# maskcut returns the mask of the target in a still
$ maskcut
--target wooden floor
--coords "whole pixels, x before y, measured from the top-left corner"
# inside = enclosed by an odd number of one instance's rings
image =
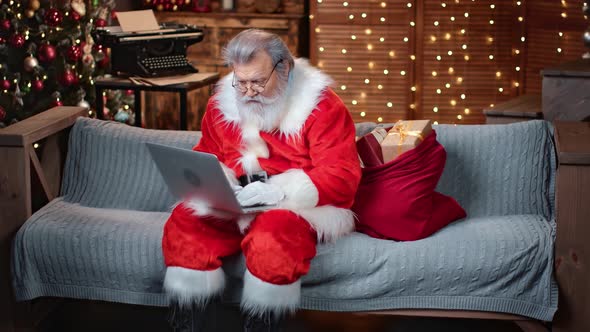
[[[501,331],[505,332],[520,331],[520,329],[510,322],[482,320],[429,318],[360,316],[347,313],[332,313],[303,311],[283,322],[282,332],[301,332],[305,331],[316,332],[378,332],[435,332],[439,331],[468,332],[474,331],[483,332]],[[69,301],[64,303],[41,324],[41,332],[85,332],[112,331],[131,332],[135,331],[148,332],[163,332],[170,331],[166,321],[167,310],[163,308],[154,308],[139,306],[94,302]],[[241,331],[241,316],[237,307],[218,306],[211,310],[210,319],[206,324],[206,331]]]

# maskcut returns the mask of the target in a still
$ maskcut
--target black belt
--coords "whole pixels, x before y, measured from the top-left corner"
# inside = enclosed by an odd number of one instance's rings
[[[265,182],[267,181],[269,177],[267,173],[264,171],[256,173],[249,175],[245,174],[237,178],[241,186],[245,186],[250,183],[258,181]]]

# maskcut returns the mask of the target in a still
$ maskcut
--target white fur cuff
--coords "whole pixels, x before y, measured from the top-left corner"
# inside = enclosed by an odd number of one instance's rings
[[[224,289],[225,283],[225,275],[222,268],[206,271],[195,270],[179,267],[172,266],[167,268],[163,287],[169,298],[177,301],[182,306],[189,306],[193,302],[199,305],[204,306],[211,297],[220,293]]]
[[[294,210],[315,207],[319,201],[319,192],[315,185],[306,173],[299,169],[291,169],[283,173],[271,177],[268,182],[281,188],[285,194],[285,199],[279,203],[281,208],[290,209]]]
[[[260,316],[267,312],[271,312],[278,316],[288,313],[292,313],[298,308],[300,300],[301,281],[299,280],[291,284],[283,285],[277,285],[266,282],[256,277],[246,270],[244,277],[244,284],[241,303],[241,310],[249,314]]]

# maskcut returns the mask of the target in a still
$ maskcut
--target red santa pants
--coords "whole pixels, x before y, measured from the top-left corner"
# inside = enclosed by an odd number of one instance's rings
[[[252,222],[245,235],[240,233],[236,220],[222,220],[212,217],[197,217],[193,210],[180,203],[173,211],[165,226],[162,244],[165,263],[167,267],[176,266],[194,270],[207,271],[218,269],[222,264],[221,258],[237,253],[242,250],[246,260],[246,265],[251,274],[265,282],[277,285],[285,285],[293,283],[309,271],[310,263],[316,253],[316,233],[306,220],[288,210],[272,210],[258,214]]]

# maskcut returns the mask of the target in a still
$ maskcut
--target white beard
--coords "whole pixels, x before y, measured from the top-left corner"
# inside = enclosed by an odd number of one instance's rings
[[[286,100],[286,83],[282,86],[278,87],[276,93],[270,97],[266,97],[259,95],[252,97],[236,95],[237,101],[237,106],[242,124],[246,123],[254,125],[259,130],[269,132],[278,128],[281,119],[284,115],[286,108],[285,102]]]

